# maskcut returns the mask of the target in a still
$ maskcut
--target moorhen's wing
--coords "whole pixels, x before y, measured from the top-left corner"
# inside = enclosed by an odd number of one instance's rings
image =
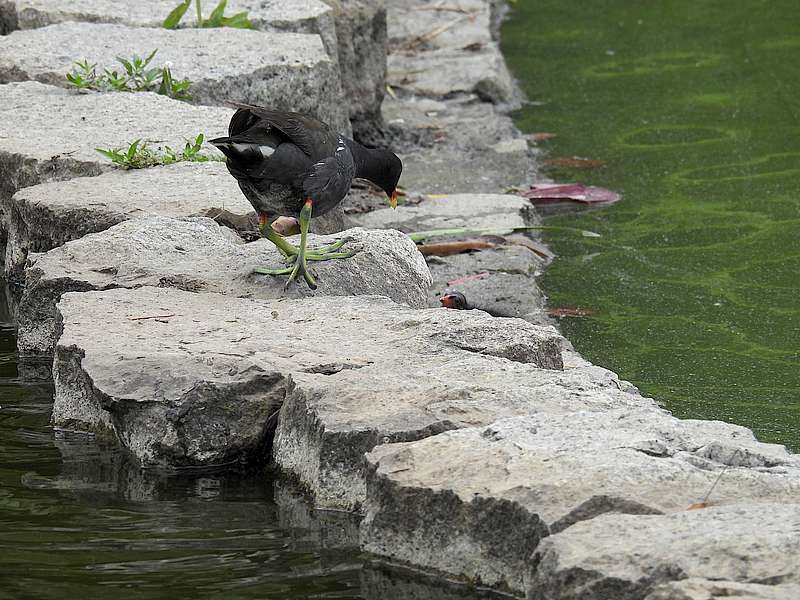
[[[324,160],[317,162],[312,165],[303,181],[303,188],[304,196],[313,198],[314,203],[314,215],[318,216],[329,211],[343,200],[350,188],[355,172],[352,156],[349,151],[338,151],[332,156]]]
[[[298,113],[274,110],[248,104],[234,103],[233,105],[247,111],[241,111],[242,117],[237,113],[232,120],[228,130],[233,130],[234,126],[240,131],[248,129],[256,125],[258,120],[262,120],[283,133],[289,141],[297,146],[314,161],[320,161],[333,155],[337,147],[338,135],[327,124],[312,117]]]

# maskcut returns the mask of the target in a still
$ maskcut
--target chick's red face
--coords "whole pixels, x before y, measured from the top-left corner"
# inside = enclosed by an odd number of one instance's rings
[[[467,308],[466,298],[461,293],[447,293],[440,298],[440,302],[443,306],[447,308],[463,310]]]

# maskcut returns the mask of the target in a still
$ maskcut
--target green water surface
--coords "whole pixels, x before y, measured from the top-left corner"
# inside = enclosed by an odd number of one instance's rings
[[[670,0],[657,2],[550,0],[520,0],[503,29],[503,48],[510,65],[532,103],[517,114],[517,124],[529,132],[556,132],[557,138],[543,143],[552,157],[578,156],[607,161],[607,167],[586,171],[559,168],[546,173],[556,181],[580,181],[623,192],[623,202],[602,210],[557,212],[546,218],[547,223],[600,232],[600,239],[551,234],[548,240],[560,256],[543,279],[552,306],[596,309],[596,317],[562,320],[564,332],[587,358],[620,373],[680,416],[726,420],[752,427],[760,439],[800,447],[800,299],[797,280],[800,263],[800,16],[797,0]]]

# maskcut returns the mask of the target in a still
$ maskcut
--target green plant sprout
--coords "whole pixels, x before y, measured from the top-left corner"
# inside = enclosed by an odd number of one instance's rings
[[[243,12],[237,13],[229,17],[224,16],[224,12],[227,4],[227,0],[221,0],[207,18],[203,18],[202,13],[201,0],[195,0],[196,14],[196,26],[202,28],[230,27],[235,28],[250,29],[254,28],[252,22],[249,20],[247,12]],[[163,23],[163,27],[169,29],[175,29],[191,5],[192,0],[184,0],[171,11]]]
[[[139,169],[163,165],[168,165],[183,161],[194,162],[223,161],[224,157],[205,154],[201,153],[204,137],[201,132],[193,141],[187,141],[182,151],[178,152],[169,146],[164,146],[163,151],[160,147],[155,150],[148,146],[147,141],[143,142],[141,138],[131,142],[127,148],[96,148],[97,152],[108,158],[115,164],[126,169]]]
[[[191,100],[189,89],[191,82],[187,79],[178,80],[173,77],[169,67],[151,68],[150,64],[158,50],[158,48],[145,57],[134,54],[131,59],[117,58],[124,70],[120,71],[107,69],[101,74],[97,74],[97,64],[91,64],[85,59],[81,61],[75,61],[71,72],[66,74],[66,78],[73,87],[83,90],[116,91],[121,92],[145,92],[152,91],[179,100]]]

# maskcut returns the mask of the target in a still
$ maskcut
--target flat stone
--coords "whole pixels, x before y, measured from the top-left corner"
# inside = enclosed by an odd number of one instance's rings
[[[207,139],[225,134],[233,110],[219,107],[195,106],[150,93],[138,94],[80,94],[35,82],[0,84],[0,209],[3,213],[0,246],[4,255],[7,229],[6,206],[15,192],[22,188],[50,181],[61,181],[82,176],[95,176],[113,169],[112,163],[97,152],[96,148],[120,148],[137,139],[150,140],[152,147],[166,145],[181,149],[186,141],[203,133]],[[214,147],[206,146],[203,151],[209,155],[222,156]],[[25,123],[25,136],[19,133],[19,123]]]
[[[536,212],[530,201],[518,196],[495,194],[452,194],[444,196],[431,197],[413,206],[405,206],[398,210],[387,208],[352,217],[359,225],[370,228],[393,228],[409,233],[442,229],[463,228],[508,230],[538,224]]]
[[[448,291],[460,291],[466,296],[471,305],[499,316],[519,317],[538,324],[543,323],[544,298],[535,280],[543,263],[540,257],[524,246],[509,245],[490,250],[443,257],[430,256],[426,259],[433,277],[433,283],[429,295],[430,306],[439,306],[438,298]],[[500,233],[516,228],[537,225],[540,221],[529,200],[513,195],[485,194],[453,194],[447,196],[427,198],[414,206],[403,206],[400,210],[382,209],[353,217],[354,222],[370,227],[390,227],[408,232],[456,228],[495,229]],[[434,240],[443,242],[449,238],[441,237]]]
[[[438,49],[442,48],[461,49],[470,46],[482,46],[492,41],[490,30],[491,3],[486,0],[459,0],[458,11],[448,10],[446,6],[438,11],[425,0],[395,0],[391,3],[388,33],[392,51]]]
[[[67,22],[109,23],[140,27],[161,27],[164,20],[176,4],[170,0],[141,0],[123,6],[114,0],[70,0],[70,2],[54,3],[48,0],[5,0],[0,6],[4,8],[2,23],[8,31],[39,28],[58,23]],[[265,31],[284,31],[300,33],[318,33],[325,39],[335,40],[335,31],[330,7],[317,0],[295,0],[288,2],[277,0],[229,0],[225,14],[230,15],[244,11],[248,12],[248,17],[256,30]],[[193,27],[195,23],[193,7],[182,19],[180,28]]]
[[[534,151],[520,135],[507,115],[500,114],[494,105],[481,102],[473,95],[442,100],[414,97],[386,100],[383,105],[383,112],[388,130],[387,140],[398,152],[405,164],[401,183],[408,190],[430,194],[475,193],[500,193],[510,187],[519,186],[536,178],[536,165]]]
[[[63,294],[57,308],[61,334],[55,352],[53,367],[55,394],[52,421],[57,428],[88,430],[117,440],[145,466],[207,466],[267,452],[271,417],[283,402],[274,452],[280,465],[292,466],[292,459],[306,453],[306,461],[288,470],[305,484],[310,470],[330,479],[338,473],[363,487],[355,472],[363,467],[363,452],[383,441],[392,441],[400,429],[406,439],[419,437],[503,410],[503,405],[517,404],[519,410],[531,408],[513,375],[507,383],[505,369],[522,369],[533,377],[564,376],[540,367],[560,367],[556,333],[521,321],[503,323],[454,311],[413,309],[378,296],[311,297],[303,299],[258,300],[164,288],[143,287]],[[300,444],[310,434],[325,444],[325,455],[315,456]],[[450,382],[450,365],[462,367]],[[509,386],[504,394],[490,386]],[[314,420],[313,431],[304,429]]]
[[[714,487],[707,501],[715,505],[750,501],[789,502],[797,500],[800,492],[800,459],[780,446],[758,443],[748,429],[720,422],[682,421],[652,407],[569,412],[567,402],[559,410],[547,409],[530,416],[498,421],[486,427],[450,431],[413,443],[380,445],[367,455],[368,469],[366,515],[362,528],[362,549],[392,561],[410,564],[515,593],[524,591],[523,576],[531,554],[545,537],[566,529],[568,534],[579,523],[605,513],[657,514],[683,510],[702,499]],[[586,598],[590,596],[535,592],[532,583],[527,590],[537,598]],[[612,543],[624,546],[625,534],[615,531]],[[649,536],[657,544],[661,539],[655,524]],[[611,594],[594,598],[642,598]],[[598,549],[589,544],[585,556]],[[561,568],[561,556],[552,560]]]
[[[657,586],[644,600],[719,600],[727,598],[734,598],[738,600],[797,600],[800,596],[800,584],[787,584],[767,585],[755,583],[743,583],[693,578],[664,584]]]
[[[749,503],[654,516],[609,514],[577,524],[565,531],[544,540],[533,556],[526,583],[528,600],[596,600],[637,598],[660,599],[656,586],[689,578],[747,583],[798,585],[797,557],[800,550],[800,504]],[[666,596],[671,600],[682,596]]]
[[[519,102],[519,96],[499,48],[494,41],[481,48],[471,51],[434,50],[422,53],[393,53],[387,58],[388,82],[392,87],[405,90],[416,95],[435,98],[444,98],[456,93],[469,94],[474,93],[486,102],[510,104],[515,107]]]
[[[106,23],[138,27],[161,28],[165,18],[176,4],[170,0],[142,0],[124,5],[114,0],[72,0],[67,3],[54,3],[48,0],[0,0],[0,31],[7,33],[18,29],[27,30],[65,22]],[[226,16],[245,11],[256,31],[319,34],[333,62],[338,62],[336,32],[332,9],[318,0],[294,0],[290,3],[279,0],[231,0],[227,3]],[[190,28],[195,26],[196,21],[193,7],[179,24],[179,28]]]
[[[205,163],[183,162],[167,166],[132,170],[114,170],[96,177],[81,177],[67,181],[49,182],[19,190],[5,206],[8,239],[6,247],[5,269],[8,274],[19,273],[23,268],[28,252],[44,252],[90,233],[102,231],[127,219],[153,214],[172,217],[203,216],[226,212],[246,220],[254,211],[223,163],[214,161]]]
[[[65,292],[149,286],[174,287],[191,291],[215,292],[233,296],[259,298],[303,297],[317,295],[346,295],[379,294],[414,307],[425,307],[430,276],[423,259],[409,239],[397,231],[348,230],[337,237],[351,239],[346,247],[357,252],[351,259],[319,262],[312,265],[318,276],[318,290],[312,291],[303,282],[284,291],[285,278],[252,274],[253,268],[259,265],[277,269],[285,265],[272,242],[261,240],[246,244],[228,229],[206,218],[182,220],[152,215],[125,221],[102,232],[85,236],[42,254],[31,254],[26,272],[24,289],[18,310],[18,349],[22,356],[51,353],[57,338],[56,304]],[[311,248],[336,241],[333,237],[316,236],[312,234],[308,243]],[[288,239],[294,243],[300,242],[296,237]]]
[[[174,78],[191,80],[192,103],[220,105],[229,100],[244,101],[280,109],[311,113],[345,132],[349,132],[349,124],[342,103],[338,70],[328,56],[318,35],[263,32],[230,28],[169,30],[162,28],[141,28],[122,25],[66,22],[31,30],[14,32],[0,39],[0,82],[34,80],[53,85],[70,86],[64,75],[71,70],[74,61],[85,59],[96,65],[98,71],[123,69],[115,57],[130,58],[134,53],[142,56],[158,48],[152,67],[170,64]]]

